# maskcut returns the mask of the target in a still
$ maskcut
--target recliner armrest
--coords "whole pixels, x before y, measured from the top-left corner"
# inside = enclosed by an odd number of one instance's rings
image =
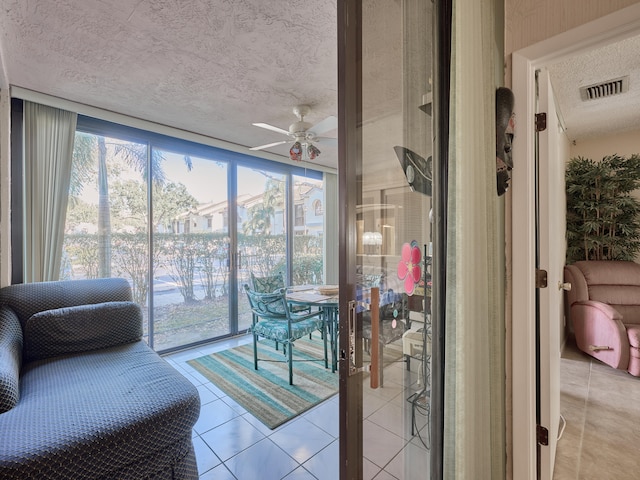
[[[614,368],[626,369],[629,361],[629,340],[622,320],[622,316],[616,309],[609,305],[598,301],[588,300],[575,302],[571,307],[571,318],[574,328],[576,341],[579,348]]]
[[[594,309],[594,311],[598,312],[598,317],[602,316],[602,319],[617,320],[622,321],[622,316],[615,308],[608,304],[599,301],[591,300],[586,300],[582,301],[578,301],[573,303],[572,307],[577,306],[587,307],[589,309]]]

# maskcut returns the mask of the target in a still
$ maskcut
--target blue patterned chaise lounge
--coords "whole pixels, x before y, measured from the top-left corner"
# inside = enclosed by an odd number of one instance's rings
[[[199,395],[194,386],[142,341],[142,315],[138,306],[131,301],[131,291],[126,279],[110,279],[36,283],[8,286],[0,290],[0,479],[197,479],[197,470],[192,440],[192,428],[198,417],[200,406]]]

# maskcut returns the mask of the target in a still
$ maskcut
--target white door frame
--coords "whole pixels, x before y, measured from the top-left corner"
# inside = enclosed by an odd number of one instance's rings
[[[552,62],[616,41],[636,35],[640,32],[640,4],[635,4],[516,52],[512,53],[512,89],[515,95],[516,135],[513,144],[514,169],[512,173],[512,342],[512,424],[513,480],[536,480],[536,434],[535,415],[536,403],[535,340],[535,293],[534,270],[535,249],[534,198],[534,154],[535,70]]]

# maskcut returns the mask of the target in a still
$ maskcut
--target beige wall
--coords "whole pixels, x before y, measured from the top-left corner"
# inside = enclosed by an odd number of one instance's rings
[[[615,154],[626,157],[635,154],[640,154],[640,130],[635,130],[627,132],[577,141],[571,145],[569,153],[569,159],[580,156],[596,160],[600,160],[606,156]]]
[[[639,0],[505,0],[506,18],[505,46],[507,55],[520,49],[534,44],[628,6],[638,3]]]

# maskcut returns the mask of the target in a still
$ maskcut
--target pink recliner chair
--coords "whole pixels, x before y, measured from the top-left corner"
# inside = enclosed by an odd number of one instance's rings
[[[565,266],[564,273],[565,282],[571,283],[572,289],[566,293],[567,309],[578,347],[584,352],[617,369],[627,370],[633,376],[640,376],[640,264],[627,261],[581,261]]]

